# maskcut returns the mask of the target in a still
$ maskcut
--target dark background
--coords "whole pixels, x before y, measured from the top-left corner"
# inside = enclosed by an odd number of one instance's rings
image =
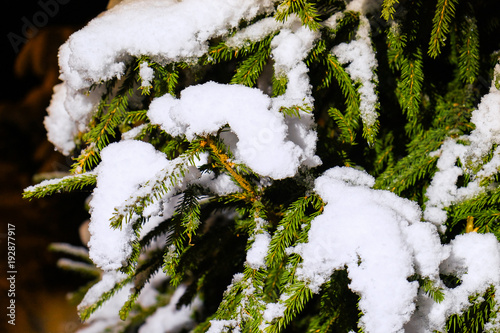
[[[71,305],[66,299],[66,294],[86,282],[74,274],[60,270],[55,264],[60,255],[49,252],[47,248],[51,242],[63,242],[82,246],[77,229],[88,216],[83,203],[89,193],[76,193],[29,201],[22,199],[22,190],[33,183],[33,176],[41,172],[67,171],[72,160],[54,151],[54,147],[47,142],[43,121],[52,91],[52,86],[58,82],[57,51],[60,44],[73,32],[84,26],[87,22],[105,9],[108,0],[89,1],[79,0],[33,0],[29,1],[6,1],[0,13],[1,34],[0,91],[0,307],[0,331],[27,333],[33,332],[62,333],[74,332],[80,326],[76,311],[76,305]],[[15,225],[16,255],[16,326],[7,324],[8,282],[6,278],[7,264],[7,223]],[[12,38],[28,41],[15,46],[9,39],[9,33]],[[48,5],[51,12],[45,10],[41,3]],[[31,29],[26,29],[26,22],[32,23]]]

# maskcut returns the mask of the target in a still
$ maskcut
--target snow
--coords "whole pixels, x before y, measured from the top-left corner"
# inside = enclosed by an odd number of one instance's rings
[[[366,332],[427,332],[443,329],[446,320],[451,314],[463,311],[469,304],[469,295],[484,293],[489,286],[500,284],[500,246],[495,236],[472,233],[458,236],[448,245],[442,245],[435,225],[421,221],[421,210],[415,203],[397,196],[391,192],[370,189],[375,180],[367,173],[351,168],[336,168],[326,171],[315,183],[315,190],[326,203],[323,213],[312,221],[307,243],[298,244],[291,251],[299,254],[303,260],[296,272],[297,280],[306,282],[311,291],[317,293],[335,270],[347,268],[350,281],[349,288],[360,295],[359,307],[363,313],[360,324]],[[437,304],[429,297],[418,292],[418,282],[409,282],[407,278],[415,273],[427,277],[444,290],[445,300]],[[438,275],[456,273],[462,280],[462,285],[453,289],[444,287]],[[487,252],[492,256],[483,256]]]
[[[204,187],[208,189],[215,194],[221,195],[221,196],[233,193],[241,192],[242,190],[231,178],[228,174],[221,174],[217,176],[212,172],[210,171],[208,172],[204,172],[198,181],[194,181],[193,183],[199,184]]]
[[[418,284],[407,281],[407,277],[414,273],[413,264],[415,260],[413,252],[418,252],[418,248],[411,249],[411,242],[406,241],[406,230],[410,224],[420,223],[418,206],[389,192],[372,190],[368,187],[374,182],[373,178],[364,172],[348,168],[335,168],[329,170],[315,181],[315,190],[327,204],[323,213],[312,221],[307,243],[297,245],[294,250],[304,259],[297,271],[297,278],[306,282],[311,290],[317,293],[335,270],[347,268],[351,281],[350,288],[361,295],[359,306],[364,315],[359,321],[367,332],[399,332],[408,320],[415,309],[414,299],[417,293]],[[435,243],[439,245],[439,238],[431,233],[429,228],[421,228],[421,233],[427,233],[427,237]],[[420,253],[424,260],[441,253]],[[412,217],[411,222],[405,217]]]
[[[241,0],[236,4],[230,0],[186,0],[182,1],[170,0],[136,0],[123,2],[92,21],[83,29],[77,32],[61,47],[60,54],[61,78],[75,90],[86,89],[93,83],[123,75],[125,64],[133,56],[147,55],[162,61],[174,62],[194,60],[207,52],[209,39],[226,34],[229,29],[237,27],[241,20],[248,20],[259,14],[272,10],[272,0]]]
[[[264,309],[263,318],[264,320],[270,323],[271,322],[276,318],[282,317],[284,315],[286,308],[283,304],[277,303],[267,303],[265,311]]]
[[[214,333],[225,332],[229,331],[226,329],[232,328],[231,332],[239,333],[241,331],[237,328],[237,324],[235,320],[212,320],[210,321],[211,327],[205,332],[210,333]]]
[[[176,309],[176,305],[180,298],[186,292],[186,286],[181,285],[174,292],[171,297],[168,305],[158,308],[152,315],[147,317],[145,324],[139,328],[139,333],[154,332],[163,332],[167,333],[174,332],[178,332],[182,330],[187,330],[193,328],[194,322],[192,318],[193,312],[201,309],[201,301],[199,298],[195,298],[193,302],[189,306],[183,305],[180,309]]]
[[[148,116],[152,123],[160,125],[163,130],[174,136],[185,135],[188,140],[192,140],[199,136],[215,135],[223,125],[228,124],[238,140],[233,151],[237,161],[243,162],[257,173],[263,176],[269,176],[275,179],[287,178],[294,175],[303,161],[310,157],[311,150],[305,150],[287,139],[287,128],[282,114],[270,110],[270,98],[259,90],[239,85],[228,85],[211,82],[203,84],[191,86],[183,90],[179,99],[167,95],[154,99],[150,105]]]
[[[142,62],[139,67],[139,74],[142,80],[141,83],[141,87],[147,88],[152,86],[152,82],[154,78],[154,70],[150,67],[149,66],[147,62]]]
[[[425,301],[420,300],[418,309],[412,321],[406,326],[407,332],[421,333],[444,329],[448,317],[455,313],[461,313],[471,305],[469,299],[470,295],[479,295],[483,293],[491,286],[499,286],[500,278],[500,249],[498,241],[493,234],[479,234],[475,232],[457,236],[450,244],[444,246],[450,251],[450,255],[441,265],[441,273],[446,274],[456,274],[462,281],[460,285],[454,288],[449,288],[442,286],[444,294],[444,300],[440,303],[427,300]]]
[[[235,48],[242,48],[252,43],[259,41],[263,39],[269,35],[279,30],[284,24],[275,20],[273,17],[267,17],[239,31],[235,34],[227,39],[225,43],[228,47]]]
[[[49,139],[64,155],[69,155],[74,148],[73,138],[80,131],[84,131],[91,116],[95,109],[104,90],[103,86],[88,90],[92,85],[115,78],[121,79],[127,63],[131,61],[133,56],[147,55],[160,63],[185,61],[189,62],[196,59],[208,51],[208,39],[226,35],[228,30],[237,26],[244,19],[251,19],[259,14],[271,11],[273,2],[269,0],[242,0],[236,5],[232,0],[186,0],[181,2],[174,0],[136,0],[122,2],[93,20],[84,28],[71,35],[68,41],[61,46],[59,54],[60,78],[64,82],[57,87],[49,108],[49,115],[45,121]],[[151,78],[151,71],[140,68],[147,79]],[[143,80],[142,84],[147,84],[148,80]]]
[[[447,218],[445,208],[451,205],[476,196],[486,189],[480,185],[482,180],[487,179],[499,171],[500,164],[499,149],[495,148],[492,159],[485,163],[484,159],[494,145],[500,144],[500,91],[494,86],[495,78],[490,88],[490,92],[483,97],[476,110],[472,112],[471,121],[476,127],[469,135],[464,135],[455,139],[447,139],[438,151],[431,153],[439,157],[437,164],[438,170],[433,177],[432,181],[426,192],[428,200],[424,214],[425,218],[440,227],[441,232],[445,231],[444,224]],[[465,173],[471,174],[472,180],[467,186],[458,188],[457,179]],[[500,65],[496,65],[495,70],[496,75],[500,75]],[[456,166],[458,159],[464,167]],[[459,141],[464,141],[469,144],[465,145]],[[473,169],[477,170],[472,174]]]
[[[100,281],[95,284],[89,289],[81,302],[78,306],[78,310],[81,311],[97,302],[102,294],[109,291],[118,283],[122,281],[126,278],[126,274],[115,271],[109,271],[103,273]],[[104,320],[115,320],[119,319],[118,310],[127,300],[130,294],[130,290],[133,284],[129,284],[121,289],[116,293],[97,310],[93,313],[89,319],[90,322]]]
[[[336,56],[341,64],[347,64],[346,71],[355,82],[362,83],[358,89],[360,96],[360,113],[364,125],[369,128],[375,124],[379,114],[376,110],[378,107],[378,99],[375,90],[375,84],[378,80],[375,71],[377,65],[377,61],[371,43],[369,36],[370,32],[370,26],[367,18],[360,15],[360,24],[356,35],[356,39],[348,43],[342,43],[336,46],[332,49],[332,53]]]
[[[47,131],[47,139],[63,154],[68,156],[75,147],[74,139],[78,132],[77,124],[75,122],[66,111],[62,102],[66,97],[66,86],[62,83],[55,86],[50,105],[47,109],[48,115],[45,117],[44,124]]]
[[[247,252],[246,263],[250,268],[254,269],[265,268],[265,259],[271,239],[270,235],[264,231],[264,232],[257,234],[251,247]]]
[[[359,12],[364,15],[380,9],[380,5],[382,1],[383,0],[351,0],[353,1],[349,1],[346,7],[346,11],[354,11]]]
[[[131,252],[131,247],[130,243],[135,237],[131,224],[124,224],[121,229],[112,229],[109,222],[116,210],[144,184],[170,164],[165,155],[155,150],[153,146],[144,142],[130,140],[111,144],[101,151],[102,160],[98,167],[97,184],[90,205],[91,220],[89,226],[91,237],[89,243],[89,249],[90,257],[97,266],[105,270],[113,270],[121,267]]]
[[[309,82],[308,69],[304,61],[314,44],[315,40],[319,38],[319,33],[310,30],[302,26],[297,17],[291,16],[287,22],[287,28],[282,30],[273,39],[271,43],[271,56],[274,61],[274,70],[277,77],[284,76],[288,79],[285,94],[272,98],[272,109],[277,112],[282,108],[287,108],[299,106],[312,108],[314,104],[314,100],[311,94],[312,90]],[[314,121],[312,113],[299,110],[299,117],[286,117],[285,121],[288,128],[288,139],[300,147],[304,151],[303,155],[305,159],[302,164],[308,167],[314,167],[321,164],[321,160],[314,154],[317,140],[317,135],[314,129]]]

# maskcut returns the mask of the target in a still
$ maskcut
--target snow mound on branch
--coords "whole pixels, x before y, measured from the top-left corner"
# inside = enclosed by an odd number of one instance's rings
[[[152,145],[143,142],[130,140],[111,144],[100,152],[102,160],[98,167],[97,185],[90,203],[91,211],[91,221],[89,227],[91,235],[89,243],[89,255],[95,264],[105,270],[112,270],[120,268],[131,253],[131,247],[130,242],[135,238],[131,223],[125,224],[121,228],[115,229],[111,228],[110,221],[117,209],[127,201],[141,186],[161,171],[169,166],[169,161],[164,154],[157,151]]]
[[[469,135],[464,135],[455,139],[447,139],[438,151],[431,153],[439,156],[437,164],[438,170],[435,174],[431,183],[426,192],[428,200],[424,214],[425,218],[438,225],[444,233],[447,214],[444,209],[456,203],[472,198],[485,190],[481,183],[485,179],[490,178],[500,170],[500,146],[494,149],[491,159],[485,163],[485,157],[495,145],[500,145],[500,92],[495,85],[495,81],[500,75],[500,65],[495,66],[495,75],[489,93],[483,96],[476,110],[472,112],[471,121],[476,127]],[[460,176],[464,175],[464,172],[469,172],[473,179],[464,187],[458,187],[457,182]],[[467,141],[470,145],[463,145],[458,141]],[[459,159],[463,167],[456,165]],[[480,169],[472,174],[473,169]]]
[[[450,244],[443,246],[450,250],[450,255],[441,265],[441,274],[454,274],[461,280],[461,284],[454,288],[448,288],[443,286],[444,300],[439,303],[434,302],[419,294],[418,309],[412,321],[406,325],[406,331],[414,333],[425,333],[435,330],[443,331],[448,317],[453,314],[462,312],[472,305],[470,301],[470,296],[483,294],[493,285],[498,292],[500,285],[500,245],[494,234],[479,234],[474,232],[457,236]]]
[[[366,17],[360,16],[360,25],[356,34],[356,39],[348,43],[342,43],[336,46],[332,49],[332,53],[336,56],[341,64],[347,64],[346,71],[355,82],[362,83],[358,89],[360,96],[360,114],[365,126],[370,127],[374,126],[378,117],[378,101],[375,84],[378,80],[375,71],[377,67],[377,60],[371,44],[370,36],[370,25]]]
[[[265,0],[241,0],[236,3],[231,0],[186,0],[182,1],[170,0],[136,0],[123,2],[89,23],[85,28],[77,32],[61,47],[60,56],[61,78],[76,90],[88,88],[91,84],[123,75],[125,64],[133,56],[149,55],[168,62],[174,62],[195,59],[206,53],[208,49],[208,40],[214,37],[225,35],[229,29],[237,27],[241,20],[248,20],[263,12],[272,10],[273,1]]]
[[[370,189],[375,180],[365,172],[349,168],[332,168],[315,181],[315,190],[326,203],[323,213],[312,221],[307,243],[297,245],[292,251],[304,258],[296,273],[299,280],[305,281],[310,289],[317,293],[335,270],[347,268],[351,281],[349,288],[361,296],[359,305],[363,315],[359,323],[368,333],[404,332],[421,333],[443,330],[447,318],[454,313],[459,313],[469,306],[469,296],[483,293],[491,286],[498,286],[500,281],[500,246],[494,235],[472,233],[459,236],[448,245],[442,245],[435,225],[421,221],[421,211],[417,204],[387,191]],[[444,302],[436,303],[429,296],[418,290],[418,282],[409,282],[408,278],[415,273],[434,282],[436,288],[441,288],[444,294]],[[462,281],[461,285],[453,289],[446,287],[439,278],[440,274],[457,274]],[[484,253],[492,254],[485,257]]]
[[[54,92],[49,107],[47,108],[48,116],[45,117],[44,124],[47,131],[47,139],[63,154],[68,156],[75,147],[74,139],[78,132],[78,129],[74,120],[70,116],[64,107],[64,103],[60,102],[66,98],[66,85],[62,84],[59,84],[54,87]]]
[[[291,17],[287,23],[287,28],[280,31],[273,39],[271,43],[271,55],[274,61],[274,70],[277,76],[285,76],[287,80],[286,92],[283,95],[272,98],[272,108],[276,113],[282,108],[299,107],[312,109],[314,104],[314,100],[311,94],[312,90],[309,80],[308,73],[309,70],[304,61],[312,48],[316,39],[319,38],[319,33],[312,31],[301,25],[300,20],[295,17]],[[303,163],[305,166],[312,167],[321,164],[320,158],[314,155],[317,138],[317,133],[313,130],[314,122],[312,112],[307,112],[299,108],[299,117],[286,117],[285,122],[288,128],[288,134],[287,138],[299,146],[304,150],[306,158]]]
[[[432,277],[438,276],[438,265],[447,254],[441,250],[440,240],[432,225],[419,222],[421,214],[418,205],[387,191],[371,190],[374,179],[366,173],[350,168],[335,168],[329,170],[315,181],[315,190],[327,204],[323,213],[312,221],[307,243],[296,246],[295,250],[304,260],[297,272],[297,277],[307,282],[310,289],[315,292],[319,292],[321,286],[327,281],[335,270],[343,269],[347,266],[351,281],[350,288],[361,295],[359,306],[364,315],[360,321],[367,332],[401,332],[404,324],[409,321],[415,309],[414,299],[418,290],[418,282],[408,282],[407,278],[415,273],[414,264],[419,268],[421,274]],[[426,247],[417,242],[422,240],[426,241]],[[421,248],[427,248],[427,252],[420,252]]]
[[[135,0],[125,1],[91,21],[87,26],[73,34],[61,48],[59,53],[60,77],[63,82],[53,96],[48,116],[45,122],[49,139],[64,155],[69,155],[74,148],[73,140],[76,133],[85,130],[91,115],[96,109],[103,89],[89,89],[94,84],[116,78],[120,79],[124,73],[127,63],[137,56],[146,55],[151,56],[153,60],[163,63],[195,60],[207,52],[209,39],[225,35],[243,20],[249,20],[260,14],[273,10],[273,0],[241,0],[236,3],[231,0],[215,0],[211,1],[199,0]]]
[[[152,123],[158,124],[167,132],[172,135],[185,135],[188,140],[193,140],[197,136],[216,135],[220,128],[228,124],[238,140],[233,151],[237,160],[243,162],[258,174],[278,179],[289,177],[294,175],[303,161],[316,158],[311,150],[305,150],[287,139],[287,127],[282,114],[270,110],[271,99],[259,90],[239,85],[225,85],[212,82],[188,87],[182,91],[179,100],[167,94],[152,101],[148,112],[148,116]]]

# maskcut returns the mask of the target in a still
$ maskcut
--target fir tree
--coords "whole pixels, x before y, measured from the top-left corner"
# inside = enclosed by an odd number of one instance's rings
[[[499,204],[500,132],[500,78],[498,22],[494,15],[495,1],[445,0],[426,1],[260,0],[228,1],[220,0],[132,0],[118,5],[72,36],[60,50],[61,84],[57,86],[45,122],[49,138],[59,151],[75,159],[67,177],[42,182],[25,190],[26,199],[82,189],[91,191],[89,250],[58,244],[53,247],[73,258],[62,260],[60,265],[94,278],[93,282],[74,294],[81,318],[89,324],[82,332],[383,332],[499,332],[500,244]]]

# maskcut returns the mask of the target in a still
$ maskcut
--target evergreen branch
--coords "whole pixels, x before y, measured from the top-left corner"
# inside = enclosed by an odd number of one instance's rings
[[[179,71],[178,67],[183,67],[172,63],[167,64],[163,66],[156,61],[152,61],[149,56],[140,56],[136,61],[135,72],[138,77],[138,81],[142,80],[139,69],[142,63],[147,63],[148,67],[152,68],[154,72],[152,86],[148,87],[140,87],[137,89],[142,89],[142,94],[150,95],[150,89],[153,87],[154,97],[159,97],[164,95],[168,93],[175,97],[175,91],[178,83],[179,77]]]
[[[133,93],[132,85],[134,84],[133,79],[133,71],[128,71],[124,81],[117,93],[108,106],[105,102],[110,94],[105,94],[101,100],[98,111],[94,116],[89,125],[90,130],[82,136],[87,145],[87,149],[83,150],[72,166],[71,173],[81,173],[91,169],[98,164],[100,157],[100,152],[109,142],[111,137],[115,137],[117,127],[123,123],[128,106],[128,102]]]
[[[155,97],[159,97],[164,95],[167,93],[172,94],[170,95],[175,96],[176,86],[177,88],[179,77],[179,70],[176,65],[173,64],[162,66],[154,62],[150,63],[150,65],[155,71],[155,76],[153,80],[154,93]]]
[[[262,48],[240,63],[239,67],[237,69],[235,74],[231,80],[231,84],[240,84],[245,85],[249,87],[254,87],[257,82],[257,80],[261,74],[264,67],[269,57],[271,51],[270,47],[266,48]]]
[[[402,158],[392,167],[387,168],[377,179],[375,187],[392,191],[399,195],[408,189],[413,187],[416,192],[413,194],[405,193],[405,196],[413,198],[419,187],[425,187],[426,183],[425,179],[431,175],[435,167],[438,157],[430,153],[438,150],[446,138],[459,136],[464,133],[471,130],[470,124],[468,120],[470,117],[472,106],[467,106],[468,102],[464,98],[463,92],[458,95],[451,94],[443,97],[439,97],[434,110],[435,114],[431,129],[424,132],[414,133],[413,140],[406,146],[408,153]],[[455,102],[457,98],[459,103]]]
[[[310,68],[312,64],[317,63],[322,63],[324,60],[324,56],[326,55],[327,51],[326,41],[321,39],[317,42],[309,52],[305,60],[306,65]]]
[[[329,116],[335,121],[340,130],[340,140],[344,143],[353,144],[356,136],[355,130],[358,124],[351,119],[346,118],[338,109],[332,107],[328,111]]]
[[[249,193],[252,197],[256,197],[256,192],[247,180],[245,180],[242,176],[238,174],[234,168],[234,164],[229,160],[228,156],[221,151],[215,142],[211,137],[207,137],[199,143],[203,146],[208,145],[211,150],[211,154],[214,158],[223,168],[229,172],[232,177],[240,187]]]
[[[150,81],[148,86],[143,86],[144,80],[145,79],[141,77],[140,67],[141,69],[142,64],[146,64],[147,67],[150,67],[150,62],[149,57],[143,56],[136,60],[136,65],[134,69],[135,72],[137,76],[137,81],[141,84],[138,88],[138,90],[141,90],[141,95],[150,95],[150,91],[153,87],[152,82],[151,83]]]
[[[374,170],[376,174],[379,174],[385,166],[385,168],[390,168],[394,166],[394,146],[393,142],[394,140],[394,136],[391,131],[384,136],[383,140],[378,140],[375,144],[375,150],[376,156],[374,164]]]
[[[340,136],[342,141],[347,142],[354,143],[355,131],[359,128],[360,108],[360,96],[354,83],[336,57],[332,54],[328,54],[325,63],[327,68],[327,72],[321,86],[328,87],[330,84],[331,76],[335,77],[340,87],[345,98],[346,109],[344,114],[334,108],[330,108],[328,112],[330,116],[334,119],[341,130]],[[370,134],[365,129],[365,134]]]
[[[299,232],[301,225],[311,220],[306,218],[305,212],[307,207],[311,201],[310,197],[301,197],[292,204],[289,209],[286,210],[285,214],[271,240],[266,261],[266,266],[273,268],[280,265],[285,255],[285,249],[293,244],[298,237]]]
[[[353,117],[359,117],[359,94],[356,88],[354,83],[349,76],[336,57],[332,54],[328,54],[325,63],[327,67],[327,72],[322,84],[321,83],[321,87],[330,87],[331,77],[335,77],[341,89],[343,94],[346,99],[346,112]]]
[[[495,299],[495,289],[492,285],[483,295],[476,295],[470,297],[471,306],[461,314],[453,314],[448,319],[446,327],[449,332],[468,332],[477,333],[484,332],[485,324],[492,318],[498,316],[498,310]]]
[[[426,294],[432,298],[436,303],[441,303],[444,299],[444,295],[443,288],[439,287],[436,286],[434,281],[426,277],[418,279],[419,281],[420,286]]]
[[[136,271],[134,275],[134,287],[132,292],[127,300],[119,311],[120,319],[125,320],[128,316],[139,296],[144,287],[149,283],[151,278],[156,274],[161,267],[163,263],[162,257],[162,251],[156,251],[151,254],[148,254],[148,259],[144,261]]]
[[[305,104],[303,105],[296,105],[288,107],[280,107],[280,112],[287,116],[292,117],[296,117],[300,118],[300,113],[301,111],[309,114],[312,114],[312,109],[309,105]]]
[[[278,318],[266,328],[266,333],[278,333],[282,331],[288,324],[292,319],[301,313],[304,308],[306,304],[312,297],[313,293],[307,286],[305,282],[299,281],[291,285],[286,288],[286,295],[288,296],[284,302],[285,307],[285,311],[283,316]]]
[[[414,141],[416,145],[414,149],[407,155],[398,161],[395,166],[387,169],[376,181],[375,188],[386,189],[401,195],[402,192],[420,182],[429,175],[434,170],[438,157],[429,155],[431,152],[435,151],[439,148],[446,137],[447,131],[440,129],[432,130],[424,134],[421,134],[415,137]]]
[[[461,27],[463,43],[460,48],[459,63],[459,74],[462,81],[471,85],[475,80],[479,72],[480,61],[479,56],[479,36],[478,27],[475,18],[465,17],[465,23]]]
[[[351,40],[353,38],[354,34],[358,27],[360,22],[360,16],[361,14],[357,11],[347,10],[342,12],[342,16],[338,19],[334,30],[329,32],[335,35],[341,32],[341,30],[347,28],[349,31],[348,36],[348,40]]]
[[[276,302],[279,297],[279,291],[282,286],[280,283],[282,277],[285,271],[286,267],[285,265],[287,260],[284,256],[281,262],[277,262],[276,258],[268,259],[271,254],[269,251],[273,251],[270,246],[266,259],[267,273],[267,277],[263,289],[264,294],[270,302]],[[271,267],[269,264],[269,261],[273,263]]]
[[[184,192],[181,202],[177,206],[174,214],[170,221],[167,241],[163,257],[163,269],[166,274],[170,276],[172,286],[178,286],[184,277],[189,268],[192,270],[197,269],[193,266],[194,258],[199,261],[209,251],[199,252],[192,250],[197,248],[201,251],[202,247],[194,247],[193,238],[200,224],[200,203],[195,188],[190,188]]]
[[[392,70],[400,70],[404,57],[405,59],[404,51],[407,41],[407,36],[399,31],[400,27],[394,23],[387,31],[387,44],[388,48],[387,53],[388,63]]]
[[[134,237],[130,244],[131,248],[131,252],[127,259],[125,264],[120,268],[120,271],[126,274],[131,276],[135,274],[135,269],[142,249],[141,244],[139,240],[140,234],[141,229],[146,220],[145,218],[141,216],[134,221],[131,229],[133,233]]]
[[[401,96],[400,103],[404,113],[405,112],[410,123],[410,130],[413,132],[418,129],[418,125],[417,121],[420,110],[420,105],[422,90],[423,78],[424,80],[422,55],[420,49],[410,58],[406,58],[402,59],[401,74],[401,80],[399,84]]]
[[[28,199],[46,197],[44,196],[55,194],[53,193],[70,192],[76,190],[80,190],[88,186],[95,186],[97,179],[97,175],[94,171],[85,173],[67,176],[59,179],[54,179],[46,180],[39,184],[26,188],[23,193],[23,198]]]
[[[102,304],[108,300],[113,296],[120,290],[133,280],[133,277],[129,276],[114,285],[109,291],[102,293],[97,302],[82,309],[79,309],[79,315],[81,320],[84,321],[88,319],[96,310],[102,306]]]
[[[369,146],[369,147],[373,147],[376,141],[376,138],[379,130],[380,124],[379,120],[377,119],[372,126],[367,126],[363,121],[363,138],[365,138]]]
[[[275,15],[275,19],[280,22],[285,22],[292,13],[295,13],[301,20],[303,25],[307,26],[310,30],[317,30],[321,27],[318,21],[318,13],[315,5],[306,0],[283,0],[277,8]]]
[[[120,207],[115,207],[115,212],[111,220],[111,226],[115,228],[120,228],[122,224],[130,221],[134,213],[141,217],[145,207],[155,201],[159,200],[168,193],[171,189],[175,188],[188,170],[188,166],[194,164],[194,158],[198,156],[200,148],[195,145],[184,154],[174,160],[164,169],[157,175],[142,185],[140,189],[136,191],[135,195],[126,200],[124,204]]]
[[[148,110],[134,110],[136,111],[131,111],[127,112],[125,118],[124,117],[124,122],[129,123],[134,123],[143,122],[147,120],[147,114]]]
[[[163,270],[167,275],[171,277],[171,285],[178,286],[184,277],[186,272],[178,269],[180,261],[182,256],[188,248],[186,243],[186,237],[184,237],[184,233],[181,231],[179,219],[178,218],[173,220],[176,222],[173,226],[173,233],[168,237],[166,250],[163,257]]]
[[[52,243],[48,246],[50,251],[63,253],[72,257],[77,258],[90,264],[94,263],[90,260],[88,251],[85,247],[75,246],[70,244],[64,243]]]
[[[458,0],[438,0],[436,6],[435,14],[433,20],[433,28],[431,34],[431,38],[429,42],[429,47],[428,54],[434,58],[438,56],[441,52],[441,47],[445,45],[446,36],[449,32],[450,24],[453,19],[455,15],[455,7],[458,3]]]
[[[398,2],[399,4],[399,0],[384,0],[382,6],[382,11],[381,15],[387,22],[389,19],[393,19],[393,15],[395,12],[396,11],[394,7]]]
[[[230,46],[226,44],[226,41],[222,41],[215,45],[209,48],[207,55],[207,60],[206,58],[204,64],[216,64],[222,62],[226,62],[235,59],[243,57],[250,57],[256,53],[263,52],[270,49],[270,44],[274,36],[279,32],[275,31],[265,36],[260,40],[246,43],[245,45],[240,48]]]
[[[93,278],[100,278],[101,271],[91,264],[72,260],[66,258],[62,258],[57,261],[57,266],[62,269],[76,273],[82,276]]]
[[[103,149],[109,142],[109,136],[114,137],[116,134],[115,129],[122,123],[125,118],[125,114],[128,107],[128,101],[129,97],[132,93],[130,90],[128,94],[118,95],[114,98],[108,108],[107,113],[102,116],[99,123],[84,135],[84,140],[88,143],[94,143],[99,151]]]
[[[83,172],[87,172],[99,163],[100,157],[99,152],[94,144],[90,144],[89,146],[85,148],[75,160],[76,161],[72,166],[70,172],[75,174],[79,174]]]
[[[208,58],[205,62],[215,64],[221,62],[226,62],[231,60],[239,56],[240,51],[236,49],[230,47],[223,41],[218,44],[214,46],[210,47],[210,48],[207,54]]]
[[[496,189],[492,191],[486,191],[472,199],[466,200],[448,208],[450,218],[449,221],[449,227],[456,228],[457,231],[462,232],[467,232],[476,231],[480,233],[493,233],[500,239],[500,210],[497,208],[500,203],[500,189]]]
[[[201,224],[200,217],[200,207],[199,198],[192,189],[187,189],[189,190],[184,191],[182,200],[179,209],[182,212],[181,225],[185,228],[184,233],[186,233],[189,239],[189,245],[193,245],[192,242],[192,238],[196,233],[197,228]]]
[[[286,91],[288,80],[286,76],[282,76],[276,77],[273,73],[272,82],[272,96],[275,97],[283,95]]]

